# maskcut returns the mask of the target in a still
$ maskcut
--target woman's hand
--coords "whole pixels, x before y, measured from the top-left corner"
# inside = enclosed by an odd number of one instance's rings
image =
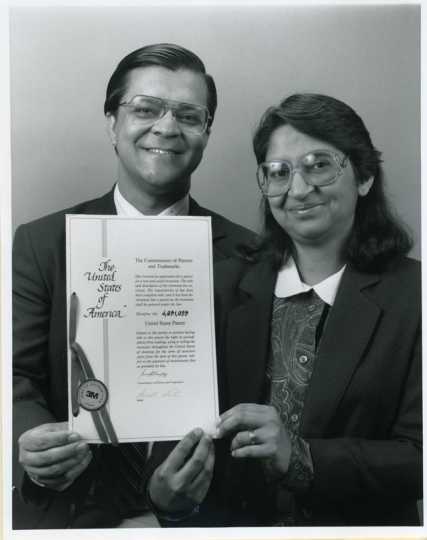
[[[176,446],[165,461],[154,471],[149,483],[149,495],[155,507],[162,512],[171,514],[190,511],[204,500],[211,482],[215,459],[213,442],[210,436],[206,435],[201,429],[197,428],[186,435]]]
[[[218,434],[220,438],[234,435],[231,442],[231,453],[234,458],[258,458],[267,460],[274,470],[279,474],[284,474],[288,471],[291,453],[291,442],[287,431],[283,425],[276,409],[272,406],[255,404],[239,404],[222,414],[218,423]]]

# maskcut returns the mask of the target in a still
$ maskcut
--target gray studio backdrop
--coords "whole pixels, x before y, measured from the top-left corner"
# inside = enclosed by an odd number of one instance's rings
[[[203,162],[194,175],[192,193],[200,203],[254,230],[259,226],[258,204],[259,198],[255,178],[255,161],[251,148],[251,137],[259,117],[267,106],[296,91],[326,93],[351,104],[365,121],[376,146],[382,151],[389,195],[399,214],[412,230],[416,240],[413,256],[420,256],[420,8],[412,5],[365,6],[262,6],[191,6],[187,5],[132,7],[14,7],[10,13],[11,57],[13,226],[106,192],[114,183],[116,174],[114,154],[108,142],[102,110],[106,84],[117,63],[125,54],[145,44],[164,41],[180,44],[198,53],[217,82],[219,101],[218,111]]]

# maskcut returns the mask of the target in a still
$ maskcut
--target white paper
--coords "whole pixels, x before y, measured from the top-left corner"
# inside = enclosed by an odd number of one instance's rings
[[[129,442],[180,439],[193,428],[198,427],[213,435],[218,414],[218,399],[214,323],[211,226],[209,217],[175,217],[127,218],[112,216],[67,215],[67,291],[68,313],[71,293],[76,292],[79,301],[76,340],[84,351],[97,378],[105,384],[109,393],[107,409],[120,442]],[[92,414],[81,407],[76,418],[72,413],[70,399],[71,393],[70,370],[71,354],[68,350],[69,396],[69,426],[90,442],[101,442],[94,425]]]

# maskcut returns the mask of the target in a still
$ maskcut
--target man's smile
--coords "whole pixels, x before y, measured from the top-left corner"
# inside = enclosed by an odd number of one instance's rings
[[[178,151],[173,149],[168,149],[156,147],[144,147],[143,150],[147,151],[147,152],[159,155],[177,155],[182,153]]]

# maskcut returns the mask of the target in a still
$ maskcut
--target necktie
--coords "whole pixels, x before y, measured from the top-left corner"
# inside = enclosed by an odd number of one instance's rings
[[[147,458],[147,443],[122,443],[115,447],[108,445],[103,445],[98,448],[97,458],[98,464],[98,479],[96,490],[101,497],[108,497],[113,506],[119,513],[122,518],[138,514],[147,509],[145,498],[143,482],[144,468]]]

